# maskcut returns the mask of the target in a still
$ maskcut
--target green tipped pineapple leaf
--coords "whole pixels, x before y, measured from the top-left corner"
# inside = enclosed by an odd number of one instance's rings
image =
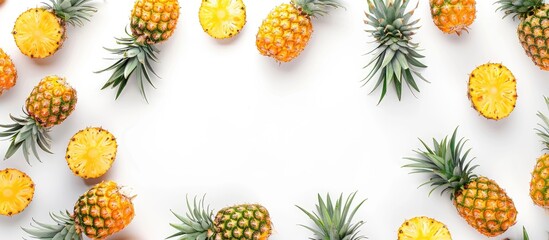
[[[70,215],[68,211],[64,212],[60,212],[58,215],[54,213],[50,213],[50,217],[56,224],[48,224],[39,222],[33,219],[33,223],[30,224],[30,228],[26,228],[22,227],[22,230],[28,234],[34,239],[40,239],[63,240],[81,240],[83,239],[81,234],[77,233],[74,221]]]
[[[188,211],[184,216],[176,213],[173,210],[172,212],[175,216],[180,222],[178,223],[171,223],[170,225],[178,231],[171,235],[166,238],[167,239],[178,237],[179,240],[203,240],[208,239],[208,232],[211,227],[213,223],[212,220],[213,212],[209,208],[204,206],[204,202],[205,196],[200,200],[195,197],[192,205],[191,205],[187,196],[186,200],[186,204]]]
[[[292,3],[302,11],[306,14],[312,17],[319,17],[327,15],[330,8],[344,8],[344,6],[337,0],[292,0]]]
[[[43,2],[46,9],[50,9],[61,19],[65,22],[73,26],[82,26],[84,23],[84,21],[90,21],[90,19],[97,10],[94,6],[90,4],[93,0],[51,0],[48,2]]]
[[[539,8],[544,4],[542,0],[499,0],[494,3],[499,5],[496,11],[500,11],[504,13],[503,19],[508,16],[512,16],[513,19],[517,18],[524,19],[534,11]]]
[[[4,160],[11,158],[20,148],[26,161],[31,166],[30,159],[31,153],[40,163],[41,160],[36,147],[37,144],[43,151],[51,154],[51,139],[48,133],[49,129],[41,126],[24,111],[24,117],[16,117],[10,114],[10,117],[14,123],[10,124],[1,124],[0,127],[6,129],[0,133],[0,137],[10,141],[10,144],[4,156]]]
[[[542,123],[538,123],[539,128],[535,128],[536,134],[540,137],[542,142],[545,146],[544,150],[549,150],[549,118],[546,117],[542,112],[538,112],[537,115],[542,121]],[[548,109],[549,109],[549,98],[545,97],[544,98],[545,102]]]

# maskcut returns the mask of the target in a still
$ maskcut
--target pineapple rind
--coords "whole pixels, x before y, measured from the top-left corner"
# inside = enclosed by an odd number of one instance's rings
[[[11,216],[19,213],[26,209],[32,201],[35,192],[34,183],[28,175],[16,169],[7,168],[9,169],[0,170],[0,215]]]
[[[269,213],[265,207],[257,204],[243,204],[224,208],[218,211],[213,221],[213,226],[209,231],[210,239],[221,240],[229,239],[238,240],[266,240],[271,235],[272,227]]]
[[[526,53],[539,68],[543,70],[549,70],[549,4],[544,4],[539,8],[535,9],[530,15],[522,20],[518,27],[518,38]]]
[[[130,27],[133,35],[138,43],[152,45],[159,43],[166,40],[173,35],[173,33],[176,27],[179,16],[179,5],[177,0],[136,0],[134,7],[132,10],[130,20]]]
[[[13,87],[16,83],[17,77],[17,72],[14,64],[9,55],[7,55],[0,47],[0,96],[6,91]]]
[[[431,13],[433,20],[434,24],[442,31],[449,34],[455,33],[459,35],[463,31],[467,31],[469,26],[474,22],[476,13],[475,0],[430,0]]]
[[[30,117],[34,119],[38,124],[44,128],[50,128],[61,123],[74,111],[77,101],[77,91],[69,85],[65,78],[64,78],[53,75],[43,78],[33,89],[26,101],[25,107]]]

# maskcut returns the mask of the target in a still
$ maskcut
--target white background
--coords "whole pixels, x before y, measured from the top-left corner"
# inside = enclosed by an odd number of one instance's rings
[[[0,97],[0,122],[7,123],[10,112],[19,115],[27,95],[42,77],[51,74],[64,75],[78,92],[77,109],[63,124],[52,129],[54,155],[42,155],[44,163],[33,162],[33,167],[27,166],[21,153],[0,163],[1,168],[18,168],[28,173],[37,184],[34,200],[24,213],[11,217],[0,217],[0,240],[12,240],[27,237],[19,227],[28,225],[33,217],[41,221],[49,221],[48,212],[72,208],[77,197],[98,181],[84,181],[73,175],[66,165],[64,154],[68,139],[80,129],[89,126],[101,126],[111,131],[119,139],[118,159],[105,177],[132,187],[138,195],[134,202],[137,214],[130,226],[110,240],[156,240],[165,238],[174,232],[168,223],[177,221],[169,211],[185,212],[185,196],[207,195],[207,200],[215,210],[237,203],[261,203],[269,209],[274,223],[273,240],[307,239],[312,234],[296,224],[312,224],[294,205],[313,210],[317,193],[346,194],[358,190],[358,199],[368,199],[355,218],[367,221],[361,232],[371,239],[396,239],[398,227],[405,219],[420,215],[433,217],[447,224],[455,239],[485,239],[459,217],[448,196],[428,195],[429,188],[416,188],[428,177],[407,174],[405,156],[414,156],[412,150],[421,147],[417,138],[441,138],[459,126],[459,135],[470,139],[467,146],[474,148],[471,155],[477,157],[478,173],[496,180],[513,199],[519,212],[517,224],[498,239],[506,237],[519,238],[522,225],[526,225],[533,240],[547,239],[549,217],[542,208],[534,206],[529,196],[530,173],[543,147],[533,129],[539,121],[535,115],[537,110],[547,111],[541,96],[549,94],[549,74],[538,69],[525,54],[518,41],[516,31],[517,21],[502,18],[491,1],[477,1],[477,18],[470,31],[460,37],[442,34],[432,23],[427,1],[421,1],[415,15],[422,27],[413,40],[421,43],[428,67],[423,73],[432,83],[420,83],[421,92],[416,99],[406,88],[400,103],[392,90],[381,104],[376,106],[379,92],[367,95],[372,86],[362,87],[360,81],[368,72],[362,68],[371,56],[361,56],[374,46],[364,30],[363,20],[366,0],[346,1],[347,10],[336,10],[326,17],[314,20],[315,31],[308,47],[296,61],[280,65],[271,59],[260,55],[255,46],[255,35],[262,20],[271,9],[286,0],[247,1],[248,23],[236,38],[226,41],[213,40],[201,30],[197,17],[200,1],[183,1],[177,30],[169,41],[161,45],[160,62],[154,67],[163,79],[156,79],[157,90],[148,87],[149,105],[142,100],[132,81],[118,101],[114,101],[115,90],[99,91],[109,75],[92,73],[112,63],[104,58],[109,56],[102,46],[114,47],[114,36],[123,36],[133,0],[99,1],[95,4],[99,10],[90,23],[81,28],[68,27],[68,39],[58,53],[45,60],[33,60],[21,54],[15,45],[10,32],[17,16],[28,8],[39,5],[40,0],[8,0],[0,8],[0,46],[13,57],[19,73],[17,86]],[[510,68],[518,80],[518,104],[509,118],[497,122],[480,117],[471,107],[466,95],[468,75],[476,66],[487,62],[501,62]],[[0,153],[6,152],[8,141],[0,144]]]

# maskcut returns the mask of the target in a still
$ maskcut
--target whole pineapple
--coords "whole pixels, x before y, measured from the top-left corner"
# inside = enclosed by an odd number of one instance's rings
[[[0,170],[0,215],[12,216],[21,212],[26,209],[33,199],[35,188],[34,182],[32,180],[27,174],[16,169],[9,169]]]
[[[74,174],[84,179],[95,178],[101,177],[110,169],[116,157],[117,149],[118,145],[116,139],[112,133],[100,127],[89,127],[79,131],[71,138],[67,147],[65,158],[69,167]]]
[[[151,80],[151,73],[156,75],[150,63],[157,60],[157,54],[159,51],[154,45],[163,42],[172,36],[175,30],[179,17],[179,5],[177,0],[136,0],[130,16],[130,26],[131,34],[126,38],[115,38],[120,47],[115,49],[110,49],[106,48],[109,52],[117,56],[117,61],[110,66],[96,73],[113,70],[112,75],[104,85],[102,89],[109,87],[113,88],[117,88],[116,98],[118,98],[125,87],[131,75],[135,72],[136,74],[137,85],[143,98],[147,101],[144,85],[147,82],[154,87]]]
[[[83,26],[83,21],[88,20],[97,9],[89,4],[93,0],[50,0],[50,3],[44,3],[45,6],[29,9],[21,14],[16,21],[12,33],[16,44],[22,53],[32,58],[44,58],[52,55],[60,49],[66,37],[66,24],[74,26]]]
[[[427,81],[418,71],[422,68],[428,67],[421,63],[418,59],[425,57],[418,53],[419,44],[412,42],[413,33],[420,27],[416,26],[419,20],[412,20],[414,10],[406,12],[409,1],[407,0],[368,0],[369,9],[366,15],[365,24],[371,28],[365,31],[373,36],[377,43],[377,47],[371,51],[375,56],[364,68],[372,66],[371,70],[367,76],[363,79],[365,85],[377,75],[378,77],[372,92],[381,86],[382,87],[381,94],[378,104],[382,101],[386,94],[388,89],[392,84],[395,89],[398,99],[401,100],[402,88],[404,82],[409,88],[413,95],[415,91],[419,92],[418,86],[414,77],[415,76]]]
[[[549,209],[549,154],[546,153],[537,159],[536,164],[532,173],[532,178],[530,184],[530,196],[536,205],[544,208]],[[544,122],[541,124],[537,124],[540,126],[536,129],[538,137],[541,137],[542,141],[545,146],[544,150],[549,150],[549,119],[542,113],[538,111],[537,116]],[[549,109],[549,98],[545,97],[545,103]]]
[[[31,151],[36,158],[40,161],[35,144],[37,145],[44,151],[51,153],[50,147],[51,139],[48,133],[51,127],[61,124],[74,110],[77,102],[76,90],[72,88],[64,78],[56,76],[47,76],[40,81],[38,85],[34,87],[26,101],[24,115],[22,118],[10,116],[14,123],[0,126],[0,127],[7,129],[0,133],[0,137],[11,138],[11,143],[5,155],[5,159],[10,158],[16,151],[22,147],[25,159],[30,165],[29,158],[29,154]]]
[[[0,48],[0,96],[6,91],[13,87],[16,83],[17,77],[17,72],[14,64],[10,57]]]
[[[256,36],[256,44],[257,48],[262,55],[274,58],[277,62],[289,62],[298,57],[307,45],[311,37],[313,30],[311,19],[322,16],[328,13],[328,8],[338,8],[343,6],[336,0],[292,0],[291,3],[285,3],[280,5],[273,9],[262,23]]]
[[[213,219],[213,213],[209,208],[204,206],[204,199],[197,201],[196,196],[192,207],[187,198],[187,203],[188,213],[184,216],[173,213],[181,222],[176,224],[169,224],[179,231],[167,238],[172,238],[176,237],[181,240],[196,240],[200,239],[223,240],[267,240],[271,234],[272,226],[269,213],[266,208],[258,204],[242,204],[224,208],[217,212]]]
[[[433,22],[442,32],[450,34],[457,33],[455,34],[460,35],[462,31],[468,31],[468,27],[474,22],[476,13],[476,4],[475,0],[429,0]]]
[[[401,226],[398,231],[398,240],[422,240],[426,239],[431,240],[452,240],[450,233],[446,225],[434,219],[422,216],[423,217],[416,217],[405,221]]]
[[[549,21],[549,5],[544,3],[543,0],[498,0],[497,2],[500,6],[497,8],[505,13],[504,17],[510,15],[514,18],[518,17],[520,21],[517,32],[519,40],[526,53],[539,68],[543,70],[549,70],[549,57],[548,53],[549,41],[549,26],[546,21]]]
[[[74,207],[74,212],[71,216],[68,211],[58,214],[50,214],[56,224],[52,225],[34,221],[36,225],[31,224],[31,228],[23,228],[24,231],[36,239],[59,239],[82,240],[84,234],[89,238],[99,240],[105,239],[115,233],[120,231],[130,224],[135,214],[133,205],[132,198],[121,193],[121,188],[114,182],[108,181],[99,183],[91,188],[79,198]]]
[[[465,219],[468,224],[485,236],[492,237],[500,235],[516,223],[517,211],[513,201],[499,185],[494,181],[485,177],[476,175],[472,172],[478,165],[470,165],[472,160],[467,160],[470,149],[463,153],[466,140],[456,140],[457,128],[448,142],[447,137],[440,141],[433,139],[433,149],[429,148],[426,143],[420,140],[426,150],[414,151],[420,156],[416,158],[406,158],[414,163],[403,166],[413,168],[412,173],[428,173],[431,179],[424,184],[430,184],[433,188],[431,192],[442,187],[442,193],[448,191],[452,192],[450,196],[460,216]]]
[[[314,222],[315,226],[313,227],[302,225],[305,228],[311,230],[314,234],[314,238],[309,239],[336,240],[355,240],[366,239],[366,237],[360,234],[360,227],[366,222],[360,221],[353,223],[353,217],[365,201],[364,199],[353,208],[351,208],[356,192],[344,200],[342,195],[337,199],[334,206],[332,199],[328,193],[325,201],[319,194],[318,197],[318,203],[316,207],[317,212],[310,213],[302,207],[296,206]]]

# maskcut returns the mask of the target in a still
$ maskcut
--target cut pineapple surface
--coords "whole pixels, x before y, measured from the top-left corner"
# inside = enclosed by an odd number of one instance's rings
[[[471,74],[469,80],[468,94],[473,106],[480,114],[489,119],[498,120],[509,116],[514,109],[517,100],[516,79],[510,70],[501,64],[489,63],[477,67]]]
[[[5,215],[10,216],[21,212],[29,205],[33,198],[34,192],[34,184],[32,180],[29,176],[22,172],[18,170],[14,169],[5,169],[0,171],[0,215]]]
[[[117,143],[115,137],[109,132],[101,128],[92,127],[94,128],[87,128],[76,133],[71,139],[67,148],[66,159],[69,167],[73,172],[75,174],[85,179],[100,177],[108,171],[112,165],[116,157],[117,147]]]
[[[398,234],[398,239],[401,240],[452,240],[451,236],[446,226],[442,223],[435,220],[431,218],[425,217],[415,217],[415,218],[405,221],[399,229]]]
[[[223,39],[232,37],[239,33],[246,23],[246,9],[242,0],[203,0],[199,12],[199,17],[200,23],[205,32],[211,36],[218,39]]]
[[[65,29],[63,25],[56,15],[50,11],[42,8],[33,8],[22,13],[16,20],[12,34],[13,34],[16,44],[22,53],[33,58],[45,58],[55,53],[59,49],[63,42]]]

